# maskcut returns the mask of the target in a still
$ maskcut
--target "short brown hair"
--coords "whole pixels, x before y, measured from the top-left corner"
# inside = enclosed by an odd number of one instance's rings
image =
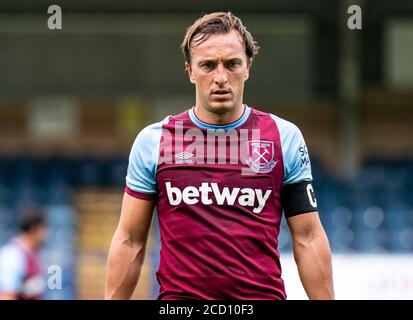
[[[181,46],[186,62],[190,63],[191,59],[191,55],[190,50],[194,45],[198,45],[207,40],[214,34],[226,34],[233,30],[237,31],[243,40],[245,50],[247,57],[252,58],[258,54],[259,47],[251,34],[243,24],[241,20],[230,12],[213,12],[215,13],[207,14],[196,20],[191,26],[187,28],[185,36]]]
[[[43,210],[39,205],[33,204],[31,204],[23,208],[18,218],[19,226],[20,231],[24,233],[30,232],[30,231],[38,226],[47,226],[47,223],[44,211]]]

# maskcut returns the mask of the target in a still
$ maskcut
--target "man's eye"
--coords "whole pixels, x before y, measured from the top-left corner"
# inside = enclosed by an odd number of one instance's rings
[[[237,61],[230,61],[226,64],[227,68],[232,69],[236,68],[239,64],[239,62]]]
[[[202,68],[207,69],[211,69],[215,66],[214,65],[212,62],[209,62],[202,64]]]

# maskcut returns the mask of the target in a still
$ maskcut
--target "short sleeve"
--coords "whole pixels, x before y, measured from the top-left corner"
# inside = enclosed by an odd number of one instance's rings
[[[292,123],[273,115],[273,118],[276,122],[280,135],[281,145],[283,154],[284,170],[283,186],[304,181],[312,181],[312,176],[310,159],[307,147],[303,135],[297,126]]]
[[[148,199],[151,198],[146,196],[154,195],[157,191],[156,186],[156,175],[162,129],[162,125],[165,121],[145,127],[138,135],[134,142],[130,153],[126,179],[126,191],[133,196],[144,199]]]
[[[10,245],[9,245],[0,250],[0,292],[15,293],[19,293],[22,289],[25,271],[25,261],[22,253],[17,250]]]

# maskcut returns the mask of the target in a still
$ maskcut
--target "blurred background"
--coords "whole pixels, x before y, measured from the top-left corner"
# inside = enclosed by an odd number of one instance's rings
[[[253,107],[276,114],[297,124],[303,132],[310,152],[320,215],[329,237],[333,253],[337,298],[346,299],[413,299],[413,44],[413,2],[400,0],[350,1],[249,0],[203,1],[163,1],[101,0],[31,1],[3,0],[0,5],[0,246],[15,235],[17,214],[26,204],[39,203],[46,211],[51,230],[47,244],[42,253],[46,265],[59,265],[62,269],[62,290],[47,290],[45,299],[102,299],[107,251],[119,217],[129,151],[136,134],[146,125],[187,109],[194,104],[194,90],[184,71],[184,60],[179,47],[186,28],[204,13],[229,10],[240,17],[262,47],[245,88],[244,102]],[[159,255],[159,237],[155,218],[149,241],[145,265],[134,299],[155,299],[159,290],[155,278]],[[279,243],[289,299],[305,299],[292,258],[289,235],[284,220]],[[50,4],[59,4],[63,11],[63,30],[49,30],[47,9]],[[349,30],[347,8],[354,3],[362,8],[362,30]]]

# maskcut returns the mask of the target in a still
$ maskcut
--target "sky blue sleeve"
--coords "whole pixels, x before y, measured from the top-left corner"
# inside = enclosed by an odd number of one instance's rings
[[[0,292],[14,293],[18,293],[22,290],[25,271],[25,261],[22,253],[10,245],[3,248],[0,252]]]
[[[167,122],[168,117],[161,122],[156,123],[144,128],[138,135],[133,144],[129,157],[129,162],[127,171],[126,182],[127,187],[133,191],[141,193],[150,194],[156,193],[156,174],[159,155],[160,142],[162,133],[162,125]]]
[[[281,118],[272,115],[273,118],[277,125],[280,135],[281,144],[284,164],[284,176],[283,185],[296,183],[303,181],[312,181],[311,165],[307,147],[302,134],[298,127],[292,123]]]

